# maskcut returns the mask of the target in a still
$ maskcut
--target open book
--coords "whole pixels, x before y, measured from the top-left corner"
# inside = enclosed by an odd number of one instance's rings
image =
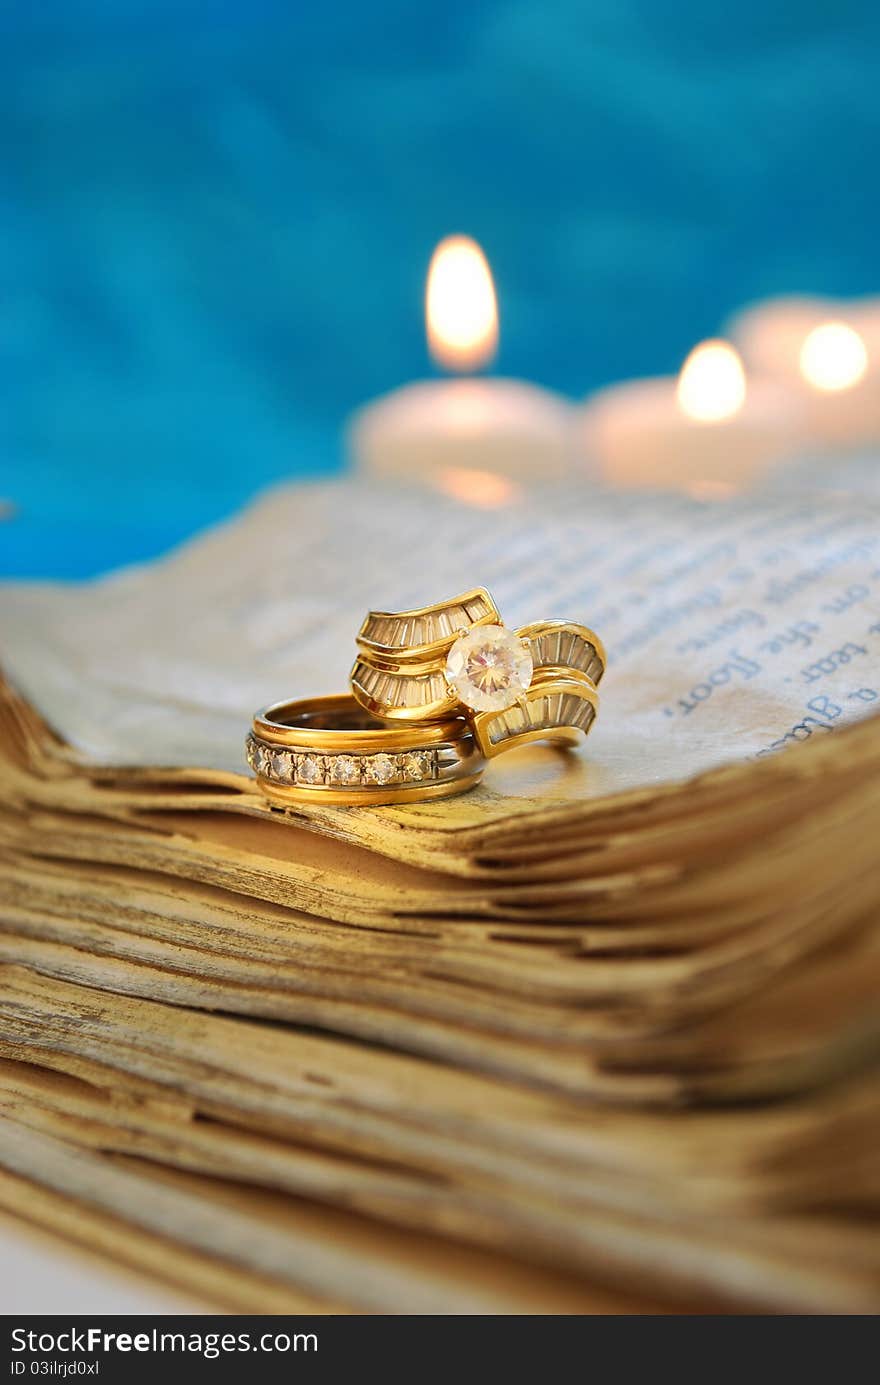
[[[715,503],[587,490],[493,510],[348,482],[272,492],[236,520],[159,562],[83,586],[7,586],[0,591],[0,787],[0,1109],[0,1194],[31,1176],[34,1217],[52,1190],[113,1218],[133,1197],[107,1177],[102,1150],[141,1152],[138,1238],[173,1233],[191,1256],[229,1262],[229,1206],[212,1179],[238,1180],[235,1217],[257,1216],[254,1190],[280,1238],[285,1194],[351,1210],[376,1225],[423,1233],[419,1262],[386,1288],[357,1271],[364,1227],[332,1233],[342,1261],[283,1252],[269,1234],[241,1260],[223,1301],[251,1304],[256,1280],[350,1307],[425,1306],[457,1311],[438,1236],[591,1283],[689,1302],[861,1310],[879,1300],[880,1249],[850,1218],[877,1198],[880,947],[876,847],[880,808],[880,505],[836,495]],[[388,808],[268,808],[246,770],[243,747],[252,711],[278,698],[343,691],[363,611],[425,604],[485,584],[511,627],[546,616],[586,621],[604,638],[610,658],[595,729],[576,753],[533,747],[493,760],[479,789],[454,800]],[[523,1311],[523,1302],[572,1306],[569,1280],[534,1286],[484,1311]],[[184,1171],[199,1182],[191,1219],[167,1209]]]
[[[250,717],[258,707],[281,698],[344,690],[365,608],[404,609],[486,584],[511,627],[548,616],[582,620],[598,631],[610,653],[601,715],[586,752],[563,763],[536,757],[534,791],[558,804],[686,778],[718,765],[767,755],[790,743],[820,736],[880,707],[880,505],[834,496],[705,504],[666,496],[624,496],[578,489],[543,507],[536,501],[487,512],[437,497],[344,483],[272,491],[237,519],[154,564],[81,586],[6,586],[0,595],[0,646],[6,675],[73,749],[98,765],[202,768],[246,773],[242,749]],[[509,785],[501,764],[464,810],[469,817],[520,811],[524,786],[515,770]],[[428,820],[447,821],[453,805],[447,802],[428,809]]]

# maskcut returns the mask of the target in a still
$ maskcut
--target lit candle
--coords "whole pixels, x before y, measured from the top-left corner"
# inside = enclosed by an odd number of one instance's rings
[[[373,475],[431,484],[476,504],[497,505],[512,497],[521,485],[557,480],[571,472],[575,409],[560,396],[523,380],[466,378],[415,381],[360,409],[349,425],[349,449],[358,468]],[[467,373],[491,363],[498,346],[498,310],[491,272],[481,248],[468,237],[454,236],[439,243],[428,271],[425,308],[428,343],[433,358],[446,370]]]
[[[731,325],[732,333],[749,367],[785,383],[800,396],[805,414],[809,447],[858,447],[880,441],[880,306],[875,299],[849,303],[819,298],[794,297],[769,300],[740,313]]]
[[[747,379],[739,355],[728,343],[719,340],[703,342],[690,353],[678,376],[630,381],[602,390],[588,400],[582,414],[582,439],[585,452],[608,484],[628,488],[680,490],[699,495],[725,495],[746,487],[772,464],[797,451],[800,433],[799,410],[789,391],[774,382]]]

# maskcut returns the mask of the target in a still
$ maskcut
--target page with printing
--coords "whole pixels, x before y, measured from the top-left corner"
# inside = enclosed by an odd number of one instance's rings
[[[550,617],[574,619],[592,626],[606,643],[609,659],[597,724],[581,752],[564,756],[546,751],[539,777],[557,798],[588,796],[679,779],[724,763],[768,756],[880,710],[880,500],[835,494],[793,500],[783,494],[711,504],[674,496],[615,494],[579,487],[549,500],[482,510],[436,495],[344,481],[269,491],[239,516],[158,561],[85,584],[7,584],[0,588],[0,663],[7,678],[78,753],[102,765],[203,767],[246,773],[242,746],[254,710],[278,699],[345,690],[356,634],[367,607],[394,610],[431,603],[480,584],[490,587],[508,626]],[[504,795],[507,773],[493,765],[478,796]]]

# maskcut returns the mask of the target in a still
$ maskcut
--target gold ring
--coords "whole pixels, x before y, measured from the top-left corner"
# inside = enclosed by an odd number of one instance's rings
[[[247,759],[262,792],[276,805],[311,803],[354,806],[409,802],[444,797],[464,792],[478,783],[486,765],[465,719],[453,716],[433,723],[391,728],[370,715],[348,693],[276,704],[256,715],[246,745]]]
[[[361,706],[383,721],[416,723],[456,714],[466,715],[481,753],[487,758],[528,741],[549,738],[571,741],[588,732],[598,710],[597,686],[605,670],[606,656],[600,639],[584,625],[561,620],[536,621],[513,632],[507,629],[488,590],[479,587],[449,601],[404,612],[369,612],[357,636],[358,654],[350,675],[350,690]]]

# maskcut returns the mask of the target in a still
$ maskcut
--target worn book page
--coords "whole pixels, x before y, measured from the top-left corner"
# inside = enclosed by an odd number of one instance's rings
[[[211,1194],[210,1176],[231,1180],[227,1205],[247,1212],[251,1224],[238,1232],[238,1259],[255,1270],[376,1312],[407,1287],[387,1277],[400,1267],[401,1229],[453,1238],[474,1248],[459,1260],[458,1281],[477,1247],[580,1276],[580,1292],[589,1295],[592,1276],[694,1301],[715,1297],[789,1311],[875,1311],[880,1249],[869,1225],[856,1227],[852,1213],[869,1205],[877,1187],[865,1158],[877,1129],[876,1083],[866,1078],[783,1105],[684,1113],[590,1109],[542,1090],[532,1092],[397,1053],[103,992],[88,991],[17,969],[3,979],[12,992],[0,1039],[0,1166],[65,1191],[221,1259],[229,1243],[203,1234],[216,1220],[178,1205],[172,1222],[155,1207],[147,1181],[141,1189],[86,1173],[88,1151],[116,1152],[118,1169],[134,1154],[145,1179],[168,1187],[179,1169],[204,1177],[189,1184],[195,1207]],[[406,1259],[411,1295],[421,1295],[421,1311],[441,1311],[437,1296],[453,1289],[438,1278],[453,1249],[438,1239]],[[267,1224],[246,1189],[272,1190],[272,1218]],[[499,1292],[509,1261],[492,1262],[489,1282]],[[83,1156],[71,1170],[57,1141]],[[286,1227],[294,1242],[278,1245]]]
[[[344,690],[354,651],[354,637],[367,607],[397,609],[429,603],[478,584],[490,587],[509,626],[548,616],[582,620],[602,635],[610,655],[599,720],[577,756],[538,751],[531,759],[531,790],[559,802],[686,778],[722,763],[758,758],[831,731],[880,708],[880,499],[855,498],[833,491],[800,499],[769,493],[759,499],[706,503],[675,496],[613,494],[583,486],[543,503],[531,498],[488,510],[417,490],[401,491],[343,479],[337,483],[281,488],[262,496],[241,516],[159,561],[87,585],[6,585],[0,589],[0,659],[5,675],[74,749],[100,765],[197,767],[245,772],[243,742],[253,710],[279,698]],[[512,809],[523,802],[509,756],[489,767],[483,787],[467,798],[470,813],[509,794]],[[419,810],[448,815],[448,803]]]

